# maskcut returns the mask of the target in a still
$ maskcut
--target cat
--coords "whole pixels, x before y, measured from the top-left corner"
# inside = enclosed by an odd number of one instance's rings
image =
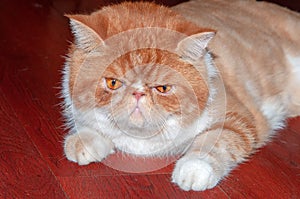
[[[63,80],[64,114],[71,132],[65,137],[64,150],[67,159],[82,165],[100,161],[117,150],[143,157],[178,155],[183,155],[176,163],[171,180],[182,189],[200,191],[213,188],[236,166],[244,161],[260,147],[267,143],[277,130],[284,127],[286,118],[300,115],[300,14],[270,3],[247,0],[194,0],[170,8],[147,2],[126,2],[105,7],[89,15],[67,15],[74,37],[74,42],[70,47],[64,70]]]

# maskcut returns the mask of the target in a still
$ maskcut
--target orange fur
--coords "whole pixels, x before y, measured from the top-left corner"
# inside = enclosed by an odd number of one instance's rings
[[[121,128],[135,136],[147,135],[159,131],[161,136],[172,127],[178,125],[182,142],[191,139],[190,134],[201,125],[202,129],[195,133],[193,142],[187,152],[177,163],[171,179],[184,190],[203,190],[214,186],[235,166],[246,159],[258,148],[265,144],[274,134],[274,130],[282,127],[287,116],[300,115],[300,108],[299,88],[295,85],[300,82],[300,25],[299,27],[300,15],[272,4],[238,0],[226,1],[217,0],[207,1],[196,0],[179,5],[171,9],[151,3],[124,3],[106,7],[89,15],[69,15],[76,40],[70,49],[67,65],[68,76],[65,87],[76,110],[75,117],[83,128],[87,124],[91,129],[79,130],[78,135],[90,135],[94,139],[101,140],[102,135],[106,145],[112,147],[106,139],[114,140],[117,148],[135,152],[146,151],[144,155],[156,155],[150,153],[151,149],[138,148],[139,144],[138,139],[130,138],[130,143],[122,142],[119,131],[113,129]],[[65,149],[68,159],[83,164],[102,159],[104,157],[76,159],[73,152],[82,154],[82,146],[77,148],[79,136],[67,135]],[[223,81],[226,94],[224,120],[222,120],[222,111],[218,109],[224,99],[214,94],[223,91],[213,83],[217,78],[213,68],[216,67]],[[92,110],[96,111],[112,132],[103,128],[96,129],[89,114]],[[123,86],[113,91],[106,87],[105,78],[115,78],[122,82]],[[173,87],[169,93],[163,94],[156,91],[155,86],[169,85]],[[175,151],[168,151],[161,154],[180,153],[186,145],[174,139],[174,143],[184,147]],[[179,38],[167,37],[161,31],[172,30],[167,33],[178,34]],[[156,143],[155,137],[148,139],[149,143]],[[216,29],[217,33],[213,40],[208,44]],[[176,44],[168,43],[168,39],[174,39]],[[207,48],[215,55],[212,60]],[[95,136],[94,131],[100,132],[101,136]],[[117,36],[124,39],[114,41]],[[170,46],[164,49],[156,46]],[[103,156],[108,154],[107,149]],[[110,62],[111,57],[115,58]]]

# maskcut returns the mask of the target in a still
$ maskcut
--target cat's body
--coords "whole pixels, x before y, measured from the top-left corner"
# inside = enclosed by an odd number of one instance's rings
[[[185,153],[177,163],[171,179],[184,190],[204,190],[214,186],[235,166],[247,158],[259,147],[266,143],[273,134],[275,130],[284,126],[284,121],[287,117],[300,115],[300,36],[300,15],[271,4],[248,1],[191,1],[172,8],[183,17],[166,8],[147,3],[127,3],[105,8],[89,16],[78,15],[70,16],[72,29],[75,34],[75,43],[71,48],[65,71],[63,93],[66,103],[65,114],[70,120],[71,132],[65,139],[65,153],[69,160],[83,164],[100,161],[116,149],[133,154],[142,156],[165,155]],[[207,49],[215,55],[214,59]]]

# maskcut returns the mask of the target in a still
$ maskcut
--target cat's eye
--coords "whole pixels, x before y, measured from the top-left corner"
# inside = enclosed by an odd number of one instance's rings
[[[106,84],[109,89],[114,90],[115,90],[121,87],[123,84],[120,80],[112,78],[105,78]]]
[[[161,93],[166,93],[170,91],[172,87],[173,86],[167,85],[163,85],[155,87],[157,91],[159,91]]]

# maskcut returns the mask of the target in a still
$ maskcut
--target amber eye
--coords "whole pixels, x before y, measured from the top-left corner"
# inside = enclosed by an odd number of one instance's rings
[[[166,93],[170,91],[172,87],[173,86],[167,85],[161,85],[163,86],[159,86],[155,87],[157,91],[159,91],[161,93]]]
[[[106,84],[109,89],[114,90],[115,90],[121,87],[123,84],[120,80],[112,78],[105,78]]]

